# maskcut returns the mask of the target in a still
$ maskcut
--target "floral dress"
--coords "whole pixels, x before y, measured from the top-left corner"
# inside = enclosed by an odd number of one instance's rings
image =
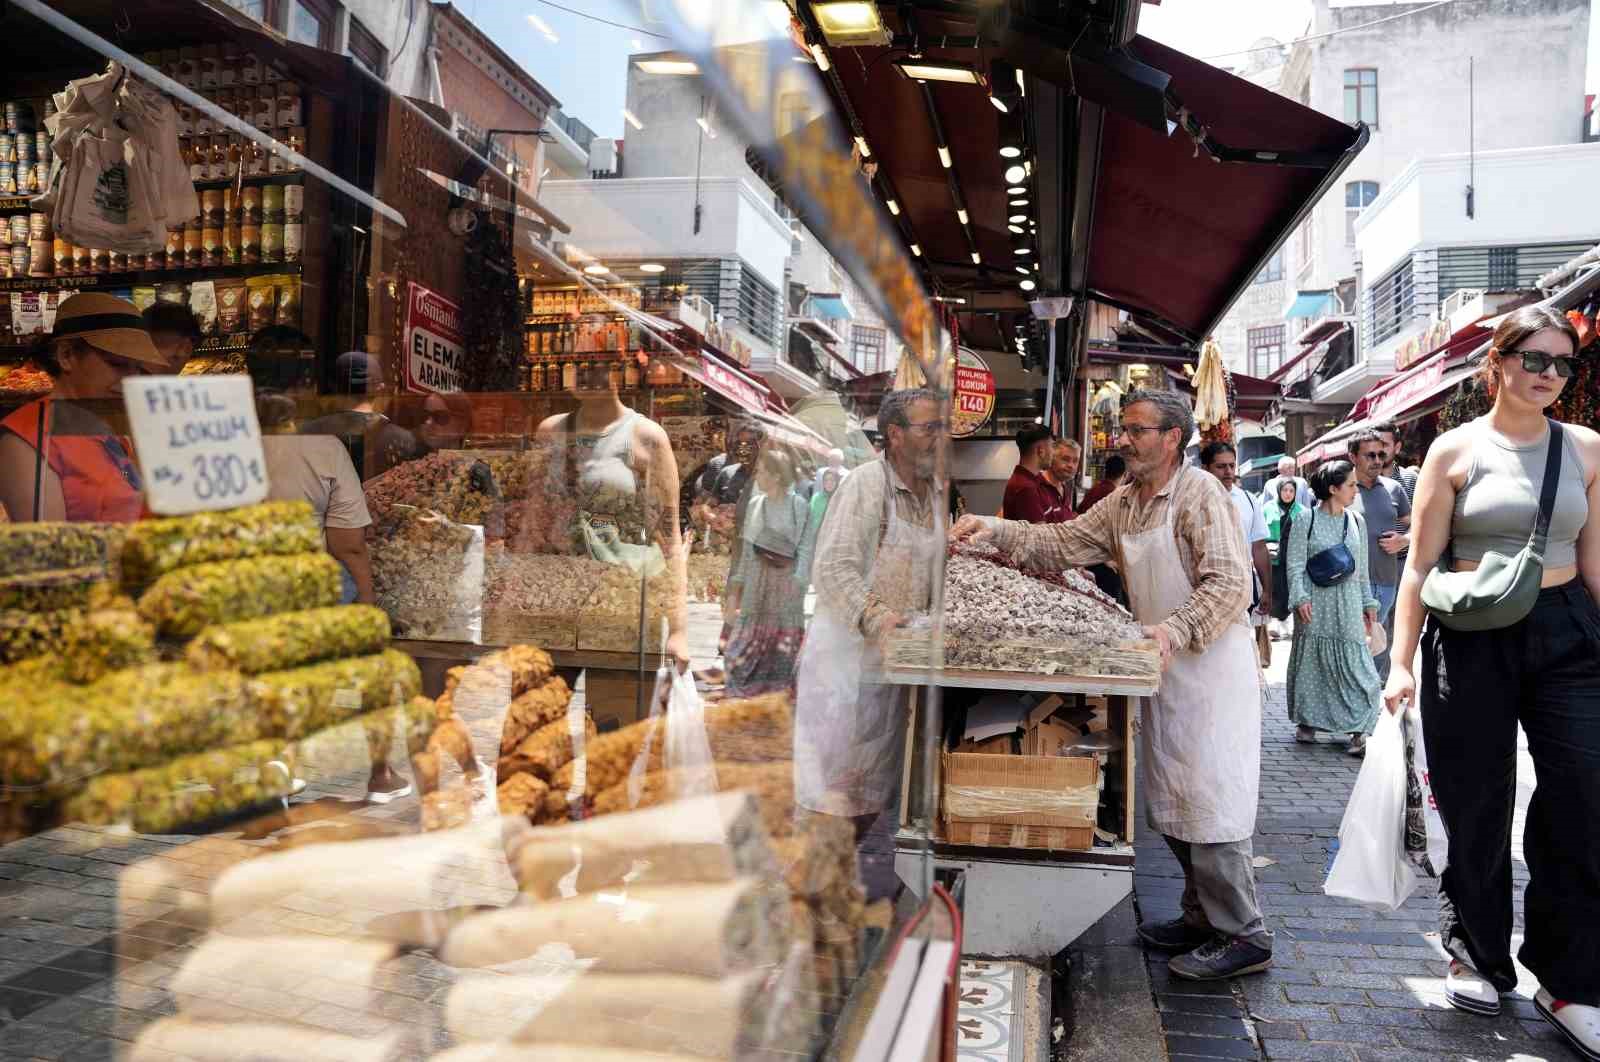
[[[1296,613],[1293,647],[1288,668],[1288,714],[1296,724],[1334,733],[1370,733],[1376,724],[1381,688],[1377,670],[1367,645],[1364,612],[1377,613],[1378,603],[1369,590],[1366,528],[1361,514],[1349,511],[1335,518],[1318,507],[1299,519],[1292,519],[1287,544],[1288,603],[1291,610],[1308,601],[1312,603],[1312,621],[1306,624]],[[1337,544],[1342,539],[1356,560],[1356,571],[1334,587],[1316,586],[1305,572],[1308,558]]]
[[[746,697],[793,688],[797,661],[804,634],[804,598],[809,579],[817,525],[811,518],[811,505],[791,488],[778,499],[758,492],[750,501],[744,525],[740,561],[728,584],[729,592],[739,595],[739,610],[731,625],[725,653],[726,691],[730,697]]]

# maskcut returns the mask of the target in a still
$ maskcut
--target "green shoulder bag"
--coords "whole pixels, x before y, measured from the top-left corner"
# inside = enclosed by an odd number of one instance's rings
[[[1557,421],[1549,420],[1549,447],[1538,510],[1528,545],[1511,557],[1493,551],[1485,552],[1476,570],[1461,572],[1451,570],[1452,549],[1445,550],[1436,567],[1424,580],[1421,595],[1423,605],[1443,626],[1460,631],[1480,631],[1506,628],[1519,622],[1530,613],[1539,595],[1543,573],[1543,559],[1562,463],[1562,427]]]

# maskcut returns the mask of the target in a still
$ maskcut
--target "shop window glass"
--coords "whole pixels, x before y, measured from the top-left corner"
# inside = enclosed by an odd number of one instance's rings
[[[1280,248],[1269,260],[1256,277],[1254,283],[1268,283],[1282,280],[1284,274],[1283,253]]]
[[[351,55],[376,76],[381,78],[385,76],[387,71],[387,52],[375,36],[358,20],[351,16],[349,23],[349,39],[348,46]]]
[[[853,359],[856,368],[868,373],[881,372],[884,368],[883,361],[885,353],[886,333],[884,329],[870,326],[854,325],[851,332],[851,339]]]
[[[333,21],[333,12],[314,0],[290,0],[287,35],[293,41],[315,47],[327,47],[332,43]]]

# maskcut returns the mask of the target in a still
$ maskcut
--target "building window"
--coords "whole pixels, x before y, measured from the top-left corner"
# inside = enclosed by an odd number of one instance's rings
[[[1374,69],[1364,68],[1360,69],[1348,69],[1344,71],[1344,98],[1345,120],[1352,124],[1362,122],[1372,127],[1378,126],[1378,72]]]
[[[355,18],[351,17],[349,21],[348,48],[350,55],[380,79],[386,76],[387,59],[386,50],[376,37],[371,33]]]
[[[266,24],[271,24],[271,10],[268,0],[225,0],[229,5],[249,17]]]
[[[320,0],[290,0],[286,36],[292,41],[319,48],[329,48],[333,45],[334,10]]]
[[[1251,374],[1259,378],[1267,378],[1282,365],[1285,345],[1286,325],[1276,325],[1249,329],[1247,333],[1247,345]]]
[[[1284,276],[1284,270],[1283,253],[1281,249],[1274,253],[1253,282],[1257,284],[1281,281]]]
[[[865,373],[882,372],[886,345],[886,329],[877,327],[854,325],[851,331],[851,347],[853,364]]]
[[[1308,216],[1301,224],[1298,230],[1297,249],[1297,273],[1303,279],[1310,271],[1313,263],[1314,245],[1314,222],[1312,216]]]
[[[1357,219],[1363,210],[1370,205],[1379,195],[1379,186],[1377,182],[1369,181],[1354,181],[1346,183],[1346,215],[1346,246],[1355,247],[1356,239],[1355,228]]]

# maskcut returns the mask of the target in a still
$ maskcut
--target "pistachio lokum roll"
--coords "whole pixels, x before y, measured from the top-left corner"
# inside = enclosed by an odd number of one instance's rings
[[[122,532],[110,533],[110,525],[54,522],[0,524],[0,575],[10,576],[53,570],[93,566],[104,569],[111,560]]]
[[[139,610],[165,635],[185,637],[195,635],[207,626],[259,618],[289,611],[335,605],[341,593],[341,568],[338,561],[325,552],[308,552],[285,556],[270,556],[206,563],[169,572],[155,581],[139,599]]]
[[[248,702],[243,677],[231,672],[199,673],[181,664],[154,663],[114,672],[87,686],[53,685],[13,699],[6,712],[0,712],[0,778],[12,784],[71,784],[93,775],[153,766],[193,751],[231,746],[263,736],[257,713]]]
[[[303,501],[273,501],[236,509],[141,521],[130,526],[122,555],[123,575],[130,585],[142,585],[174,570],[199,564],[255,557],[313,552],[322,549],[323,535],[310,505]]]
[[[379,652],[387,645],[391,634],[388,616],[380,609],[363,604],[309,609],[205,628],[187,647],[186,659],[200,670],[235,669],[248,674],[291,668],[324,660]]]
[[[9,664],[56,652],[62,645],[65,629],[84,614],[80,609],[63,609],[44,611],[33,611],[18,609],[2,609],[0,613],[0,663]]]
[[[65,674],[73,682],[84,683],[92,682],[113,671],[151,662],[155,659],[153,630],[127,602],[130,607],[94,610],[80,615],[63,631],[62,662]]]
[[[363,712],[400,705],[419,694],[422,679],[416,663],[404,653],[392,649],[371,655],[324,662],[291,669],[261,673],[248,680],[264,733],[295,741]]]
[[[115,588],[107,579],[103,566],[91,565],[68,569],[57,569],[0,577],[0,609],[43,611],[101,607],[115,597]]]
[[[127,823],[141,833],[162,833],[251,807],[288,795],[293,779],[280,742],[265,740],[183,756],[162,765],[124,773],[98,775],[65,802],[65,821],[97,825]]]

